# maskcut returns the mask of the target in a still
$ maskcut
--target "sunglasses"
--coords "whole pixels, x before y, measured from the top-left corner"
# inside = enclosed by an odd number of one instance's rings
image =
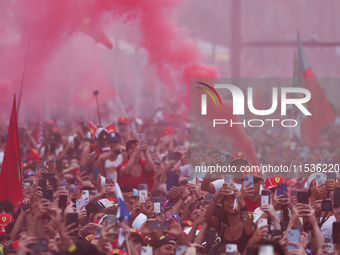
[[[35,173],[34,172],[30,172],[26,174],[27,177],[31,176],[35,176]]]
[[[177,219],[182,220],[180,216],[176,214],[171,214],[166,218],[170,219],[171,218],[175,218],[177,221]]]

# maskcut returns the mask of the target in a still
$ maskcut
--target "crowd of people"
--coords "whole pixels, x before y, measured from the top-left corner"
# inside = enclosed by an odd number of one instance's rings
[[[287,254],[291,255],[314,254],[338,254],[340,250],[340,207],[339,179],[337,175],[315,173],[306,178],[286,178],[280,174],[266,175],[249,172],[239,176],[215,176],[208,172],[201,178],[191,176],[196,166],[221,164],[234,166],[238,169],[250,165],[248,154],[239,150],[229,151],[232,147],[229,142],[224,148],[214,149],[190,142],[189,125],[172,125],[162,123],[155,118],[135,119],[121,116],[115,124],[102,127],[86,123],[68,123],[50,120],[43,124],[43,139],[39,145],[35,129],[19,128],[24,200],[16,202],[0,200],[0,235],[1,253],[6,255],[19,254],[92,254],[167,255],[174,254],[220,255]],[[294,154],[300,145],[289,139],[279,129],[271,133],[259,131],[253,138],[259,162],[274,165],[278,158],[288,160],[290,154]],[[338,124],[331,123],[319,146],[310,149],[306,157],[313,162],[339,162],[339,142],[334,136],[339,129]],[[4,133],[1,142],[0,161],[2,161],[7,139]]]

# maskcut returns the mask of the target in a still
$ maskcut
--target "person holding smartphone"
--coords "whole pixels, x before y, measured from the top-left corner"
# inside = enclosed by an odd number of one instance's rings
[[[235,188],[228,187],[227,183],[223,185],[215,195],[213,199],[208,206],[205,213],[204,220],[212,227],[218,230],[221,241],[217,246],[216,244],[216,250],[221,246],[228,244],[236,244],[240,253],[244,253],[243,252],[248,242],[254,233],[252,223],[248,213],[248,208],[243,199],[241,192]],[[222,214],[220,218],[213,216],[217,202],[222,204]],[[238,206],[235,206],[235,198],[238,202]]]
[[[128,156],[116,169],[118,174],[118,178],[117,179],[120,186],[125,185],[129,186],[134,189],[138,189],[138,185],[141,183],[144,183],[148,185],[148,190],[150,193],[153,188],[154,181],[153,177],[155,173],[154,171],[155,167],[152,159],[148,151],[148,145],[146,139],[143,144],[139,144],[138,140],[132,139],[126,143],[126,149]],[[145,160],[143,160],[140,156],[143,152]]]
[[[103,166],[104,171],[103,172],[105,177],[109,179],[116,180],[117,180],[117,172],[116,170],[117,166],[123,162],[123,157],[121,153],[121,137],[119,133],[114,131],[110,133],[109,134],[106,143],[110,148],[110,151],[101,154],[98,159],[94,164],[94,166]]]
[[[268,219],[268,222],[272,231],[274,229],[279,230],[281,229],[280,221],[289,221],[291,212],[293,208],[293,204],[291,202],[287,192],[284,194],[277,196],[277,190],[278,184],[286,184],[286,179],[280,175],[271,175],[266,179],[265,184],[265,188],[271,190],[270,204],[263,205],[258,208],[254,211],[253,218],[253,222],[257,225],[260,218]]]

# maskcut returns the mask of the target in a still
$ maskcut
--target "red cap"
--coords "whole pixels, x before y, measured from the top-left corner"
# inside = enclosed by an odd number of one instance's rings
[[[13,249],[13,250],[17,250],[18,249],[18,245],[20,241],[21,240],[17,240],[15,241],[11,244]]]
[[[166,136],[167,135],[171,136],[172,135],[174,130],[173,127],[169,126],[167,126],[163,128],[163,134]]]
[[[128,253],[123,250],[119,249],[115,249],[111,251],[107,254],[117,254],[124,255],[128,255]]]
[[[246,161],[249,162],[248,157],[249,156],[245,153],[240,151],[236,152],[235,152],[231,155],[230,160],[230,162],[233,162],[235,160],[241,159]]]
[[[136,234],[137,234],[140,239],[141,237],[141,239],[143,243],[143,235],[141,231],[134,228],[129,229],[131,230],[131,234],[135,233]]]
[[[128,124],[129,122],[128,118],[124,116],[123,116],[118,119],[118,123],[123,123]]]
[[[265,189],[269,189],[277,187],[277,184],[280,183],[286,183],[286,180],[283,176],[279,175],[272,175],[268,177],[267,178],[265,182]]]
[[[184,223],[190,226],[191,227],[195,224],[193,222],[189,220],[186,220],[181,222]]]

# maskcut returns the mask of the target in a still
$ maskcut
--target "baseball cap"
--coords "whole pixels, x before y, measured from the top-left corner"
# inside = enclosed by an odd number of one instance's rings
[[[249,156],[245,153],[240,151],[236,152],[235,152],[231,155],[230,160],[230,162],[234,162],[233,161],[241,159],[246,161],[249,162],[248,157]]]
[[[120,249],[115,249],[111,251],[107,254],[116,254],[123,255],[127,255],[129,254],[125,251]]]
[[[77,241],[69,247],[67,251],[61,250],[61,251],[56,253],[56,255],[72,254],[73,255],[94,255],[98,254],[96,247],[89,242],[85,241]]]
[[[137,236],[139,239],[140,237],[140,239],[143,243],[143,235],[141,231],[134,228],[129,229],[131,230],[131,234],[133,234]]]
[[[277,187],[277,184],[280,183],[286,183],[286,179],[283,176],[279,175],[270,175],[272,176],[268,176],[265,182],[265,189],[269,189]]]
[[[120,142],[121,141],[121,137],[119,133],[114,131],[110,133],[109,134],[107,141],[107,142],[114,141]]]
[[[167,235],[164,235],[160,237],[157,243],[156,242],[154,249],[155,247],[155,249],[167,244],[177,245],[176,244],[176,240],[173,238]]]
[[[98,141],[98,144],[103,145],[105,144],[109,136],[108,132],[104,129],[101,129],[101,130],[98,135],[98,136],[97,138],[97,133],[99,129],[98,127],[98,130],[96,132],[96,137]]]
[[[138,140],[134,139],[131,139],[127,141],[126,144],[126,150],[128,150],[132,145],[133,144],[138,143]]]
[[[119,116],[118,123],[123,123],[128,124],[129,122],[128,118],[124,116],[120,117]]]

